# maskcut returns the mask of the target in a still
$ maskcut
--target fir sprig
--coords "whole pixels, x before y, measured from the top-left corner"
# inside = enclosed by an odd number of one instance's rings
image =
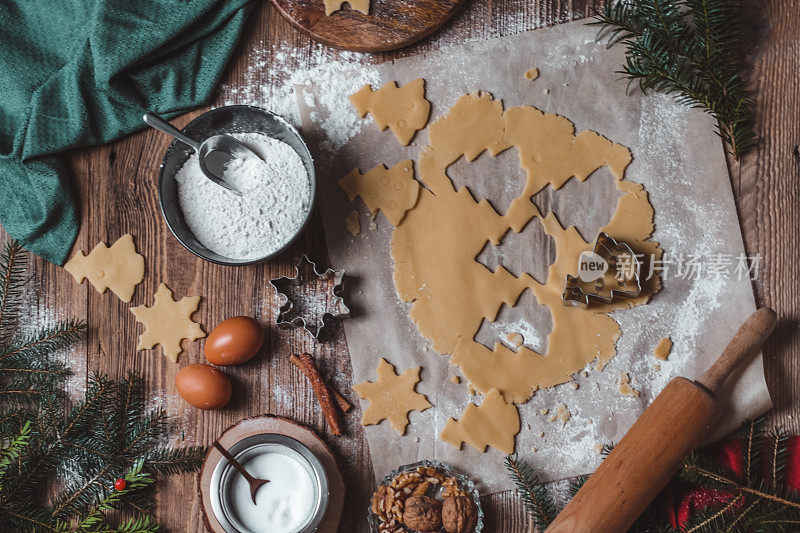
[[[158,531],[159,525],[153,518],[144,513],[138,517],[129,519],[112,529],[107,529],[105,522],[105,512],[119,510],[124,503],[126,498],[138,491],[145,490],[151,486],[154,480],[149,474],[142,472],[144,461],[138,458],[125,476],[126,486],[124,490],[111,490],[98,501],[78,525],[77,529],[93,533],[105,531],[147,533]]]
[[[516,454],[505,457],[506,468],[520,495],[533,522],[534,526],[542,530],[546,529],[558,514],[558,510],[552,497],[533,470],[528,464],[521,460]]]
[[[31,427],[30,422],[25,422],[17,435],[12,437],[5,443],[0,451],[0,490],[2,490],[3,484],[3,475],[7,469],[15,460],[19,458],[30,439]]]
[[[737,0],[620,0],[607,3],[592,23],[601,26],[600,39],[607,38],[609,46],[621,43],[626,49],[626,62],[620,73],[639,86],[643,92],[656,91],[674,95],[679,101],[689,106],[702,108],[717,120],[717,131],[737,161],[756,144],[751,117],[752,104],[741,77],[742,63],[740,45],[743,32],[740,17],[740,6]]]
[[[66,365],[52,354],[74,345],[85,333],[85,325],[77,321],[64,321],[22,337],[14,334],[21,317],[25,276],[23,251],[16,243],[6,246],[0,258],[0,489],[0,531],[41,532],[81,531],[90,532],[149,533],[159,530],[159,525],[152,515],[155,504],[154,477],[194,471],[200,466],[205,450],[199,447],[174,448],[166,444],[167,416],[163,410],[147,408],[144,381],[133,373],[117,381],[100,374],[90,376],[83,399],[70,405],[64,393],[65,382],[70,373]],[[114,488],[114,481],[121,476],[127,481],[127,487],[121,491]]]
[[[707,507],[693,514],[679,533],[779,532],[795,530],[800,526],[800,494],[784,485],[783,473],[786,465],[788,436],[782,430],[764,431],[764,419],[745,422],[740,432],[742,471],[740,475],[721,463],[715,456],[703,451],[692,453],[685,459],[676,477],[690,487],[717,491],[718,498]],[[515,456],[508,456],[505,461],[511,477],[537,527],[545,528],[558,512],[546,487],[540,483],[530,467]],[[668,522],[662,497],[656,499],[629,531],[637,533],[678,533]],[[578,491],[584,480],[580,478],[571,484],[572,496]],[[611,451],[612,446],[603,446],[604,456]]]

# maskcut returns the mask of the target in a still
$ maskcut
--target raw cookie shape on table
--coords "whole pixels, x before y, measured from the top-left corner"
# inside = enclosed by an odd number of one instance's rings
[[[353,209],[348,215],[345,220],[345,224],[348,231],[353,237],[358,236],[361,232],[361,226],[358,211]]]
[[[661,361],[667,361],[673,346],[673,341],[668,337],[664,337],[658,343],[654,350],[654,357]]]
[[[429,101],[425,99],[424,79],[418,78],[398,88],[395,81],[390,81],[377,90],[373,90],[369,83],[348,98],[355,107],[362,118],[369,113],[381,131],[390,128],[400,144],[405,147],[410,143],[416,132],[424,128],[430,115],[431,106]]]
[[[351,203],[357,197],[361,198],[373,216],[380,210],[394,227],[401,222],[407,211],[413,208],[419,196],[420,185],[414,178],[413,160],[407,159],[388,169],[382,164],[375,167],[364,174],[360,173],[359,169],[354,169],[346,176],[339,181],[339,185],[346,193]]]
[[[195,340],[206,336],[199,324],[192,320],[191,315],[197,311],[200,296],[184,297],[178,301],[174,301],[172,292],[163,282],[154,296],[154,305],[150,307],[144,305],[136,307],[130,309],[138,322],[144,324],[145,330],[140,336],[137,350],[150,349],[157,344],[161,345],[163,353],[175,364],[181,351],[181,339]]]
[[[659,260],[663,250],[651,240],[654,212],[642,185],[625,179],[625,171],[632,159],[629,149],[589,130],[578,133],[569,119],[528,105],[506,108],[486,92],[462,95],[445,115],[428,126],[429,142],[417,159],[418,178],[427,188],[421,188],[416,202],[394,226],[391,241],[395,288],[402,301],[411,303],[410,318],[437,352],[450,355],[450,360],[477,391],[492,398],[488,406],[495,406],[497,394],[509,403],[525,404],[537,389],[563,384],[594,361],[598,370],[614,357],[621,329],[608,312],[643,304],[661,287],[658,275],[646,280],[640,297],[593,306],[590,311],[563,305],[561,294],[567,274],[577,275],[577,257],[593,248],[573,227],[563,228],[553,212],[544,217],[530,198],[549,185],[556,191],[573,177],[582,182],[601,167],[608,167],[621,194],[611,219],[601,230],[630,245],[636,252]],[[469,163],[486,151],[492,156],[514,147],[526,176],[525,185],[502,216],[485,199],[477,203],[466,187],[456,189],[446,172],[462,155]],[[473,339],[484,320],[494,321],[502,305],[514,306],[524,290],[530,289],[538,304],[548,307],[554,327],[548,336],[547,353],[541,354],[524,346],[514,350],[497,341],[491,350]],[[521,232],[528,223],[538,223],[555,244],[556,254],[544,284],[525,273],[517,277],[500,265],[493,272],[475,259],[488,242],[497,247],[508,231]],[[457,427],[475,424],[469,429],[484,436],[476,445],[497,443],[505,449],[518,431],[513,424],[488,424],[486,417],[465,416],[475,410],[469,404]],[[389,193],[390,185],[378,179],[356,184],[344,179],[342,185],[349,198],[379,198]]]
[[[82,251],[78,251],[64,266],[65,270],[71,274],[79,284],[87,278],[99,293],[104,293],[108,288],[121,300],[126,303],[130,302],[136,286],[144,279],[145,267],[144,257],[136,251],[132,235],[126,234],[119,238],[109,247],[103,242],[98,243],[87,256]]]
[[[364,14],[369,14],[370,0],[323,0],[324,2],[326,15],[328,16],[341,9],[342,5],[346,3],[350,4],[351,8]]]
[[[439,438],[460,449],[463,442],[481,451],[485,451],[487,446],[491,446],[507,454],[513,453],[515,444],[514,440],[521,427],[517,407],[513,404],[506,403],[502,396],[496,389],[492,389],[484,397],[480,405],[468,404],[459,421],[449,418]]]
[[[359,397],[368,401],[368,406],[363,410],[362,425],[375,425],[385,419],[389,420],[392,426],[400,435],[404,435],[409,422],[408,413],[413,410],[423,411],[433,406],[424,394],[416,392],[415,388],[419,380],[420,367],[411,368],[398,375],[393,365],[381,357],[376,371],[378,378],[375,382],[367,381],[357,384],[352,387]]]

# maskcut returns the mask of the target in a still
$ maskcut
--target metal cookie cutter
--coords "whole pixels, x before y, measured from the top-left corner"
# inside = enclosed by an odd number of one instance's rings
[[[280,297],[286,301],[281,304],[275,324],[281,329],[301,327],[311,334],[317,340],[330,319],[338,318],[343,319],[349,317],[350,311],[340,294],[342,290],[345,273],[343,269],[328,269],[321,273],[317,270],[317,266],[304,254],[295,269],[295,277],[279,277],[269,281]],[[311,285],[306,290],[302,290],[305,285]]]
[[[567,275],[562,298],[563,304],[577,306],[585,309],[590,305],[590,299],[607,304],[612,302],[616,296],[620,296],[628,298],[634,298],[640,295],[642,290],[640,279],[640,261],[629,245],[617,241],[602,231],[598,236],[594,246],[594,253],[602,258],[606,263],[609,270],[616,271],[616,275],[611,279],[605,274],[591,282],[584,281],[578,277]]]

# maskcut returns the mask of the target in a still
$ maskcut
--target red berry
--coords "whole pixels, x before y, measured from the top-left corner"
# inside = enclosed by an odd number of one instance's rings
[[[125,480],[123,479],[117,479],[114,483],[114,488],[118,491],[122,491],[126,489],[127,484]]]

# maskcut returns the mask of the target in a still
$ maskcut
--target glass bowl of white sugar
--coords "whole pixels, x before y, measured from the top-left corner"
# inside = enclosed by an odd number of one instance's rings
[[[169,229],[182,245],[197,256],[214,263],[231,266],[243,266],[266,261],[282,252],[305,228],[314,205],[316,181],[313,158],[298,131],[281,117],[263,109],[251,106],[238,105],[216,108],[194,119],[181,131],[200,142],[214,134],[229,134],[251,149],[258,157],[235,160],[226,168],[225,179],[242,194],[230,191],[208,179],[201,171],[197,155],[192,148],[176,140],[169,147],[162,162],[159,179],[159,194],[162,213]]]

